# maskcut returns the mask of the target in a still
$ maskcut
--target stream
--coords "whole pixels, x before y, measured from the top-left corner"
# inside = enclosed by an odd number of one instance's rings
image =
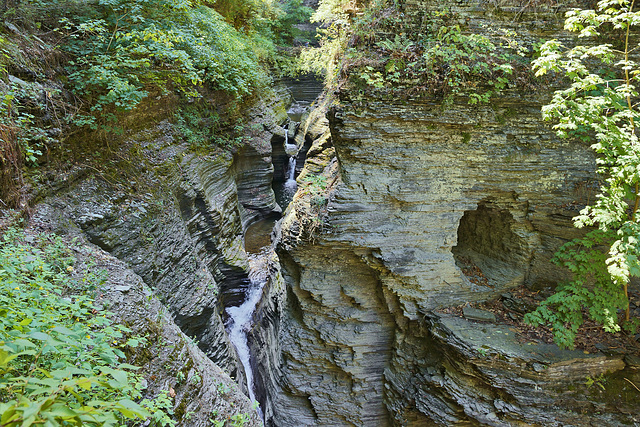
[[[253,327],[253,321],[256,309],[263,295],[263,290],[269,279],[270,270],[269,265],[270,261],[274,256],[274,248],[271,241],[271,234],[276,220],[272,218],[261,220],[249,226],[245,232],[244,238],[248,261],[248,275],[249,283],[245,290],[243,302],[238,306],[230,306],[225,309],[228,316],[226,326],[229,338],[236,351],[244,370],[249,398],[256,403],[256,391],[253,366],[255,366],[248,339],[248,335]],[[285,126],[283,148],[287,158],[284,180],[278,183],[274,182],[273,188],[279,204],[284,210],[292,199],[297,189],[296,170],[298,160],[299,148],[294,142],[293,135],[296,128],[291,125],[300,121],[322,89],[322,83],[314,77],[308,76],[301,79],[285,81],[292,93],[294,100],[288,112],[290,120]],[[262,410],[258,408],[260,414],[264,421]]]
[[[271,243],[271,231],[275,223],[275,219],[265,219],[252,224],[245,233],[245,248],[248,258],[248,274],[250,283],[246,290],[244,302],[239,306],[226,307],[226,312],[229,317],[226,325],[230,341],[235,348],[244,370],[249,397],[253,402],[257,401],[255,394],[255,387],[251,353],[247,335],[253,326],[253,317],[257,306],[262,296],[264,287],[269,278],[269,261],[273,254],[274,249]],[[263,416],[259,407],[261,417]]]

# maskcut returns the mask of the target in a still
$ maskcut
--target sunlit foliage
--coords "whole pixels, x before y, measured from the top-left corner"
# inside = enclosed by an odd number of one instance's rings
[[[572,281],[560,286],[557,294],[551,297],[525,319],[536,325],[545,323],[552,324],[556,343],[572,348],[576,332],[583,321],[583,310],[609,332],[620,331],[620,324],[634,330],[636,322],[630,319],[628,292],[630,278],[640,276],[640,222],[637,213],[640,203],[640,143],[635,122],[640,120],[637,85],[640,75],[640,66],[630,55],[638,46],[632,42],[633,31],[640,25],[640,14],[630,0],[601,0],[596,10],[573,10],[567,13],[565,29],[577,33],[580,38],[593,38],[605,34],[610,41],[615,33],[623,41],[620,45],[589,43],[569,48],[556,40],[547,41],[541,48],[541,56],[533,63],[537,75],[554,72],[564,75],[570,82],[569,87],[556,92],[550,104],[543,108],[544,117],[557,123],[555,127],[559,136],[576,138],[593,143],[591,147],[597,154],[598,172],[603,176],[603,184],[593,204],[584,208],[574,220],[576,227],[596,227],[583,238],[565,245],[556,256],[557,263],[568,267],[575,277]],[[624,312],[621,320],[618,311]]]

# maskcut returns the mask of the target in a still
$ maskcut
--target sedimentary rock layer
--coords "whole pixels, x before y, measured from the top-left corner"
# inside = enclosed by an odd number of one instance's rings
[[[607,425],[633,421],[633,400],[595,394],[585,386],[585,377],[604,375],[614,382],[622,376],[638,379],[637,364],[619,357],[560,351],[555,347],[521,345],[510,329],[437,314],[438,308],[487,299],[523,283],[532,288],[554,284],[565,275],[548,261],[561,244],[579,235],[570,218],[597,192],[594,157],[587,145],[575,141],[559,140],[540,117],[541,98],[520,96],[514,91],[488,105],[472,106],[462,102],[447,106],[428,102],[394,102],[370,101],[365,108],[344,100],[329,113],[331,138],[339,164],[332,162],[327,137],[315,134],[308,167],[328,178],[327,205],[319,215],[311,187],[300,189],[282,223],[279,251],[287,293],[281,316],[264,326],[278,329],[279,352],[262,360],[272,425],[449,425],[461,422],[495,425],[582,425],[588,422]],[[465,274],[470,265],[482,271],[483,281]],[[583,398],[587,392],[592,404]]]

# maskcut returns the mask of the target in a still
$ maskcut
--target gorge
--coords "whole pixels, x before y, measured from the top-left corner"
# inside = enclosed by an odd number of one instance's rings
[[[522,340],[513,324],[496,321],[480,303],[510,300],[518,288],[538,293],[567,279],[570,274],[550,261],[561,245],[584,234],[571,220],[599,191],[595,157],[587,142],[559,138],[540,112],[558,81],[539,86],[516,77],[487,103],[472,104],[460,93],[447,100],[401,87],[402,97],[346,80],[332,92],[322,92],[316,80],[276,81],[259,95],[242,102],[244,142],[230,149],[192,147],[172,115],[178,104],[175,96],[163,94],[147,98],[127,116],[123,135],[107,137],[110,151],[97,156],[87,140],[92,133],[77,134],[67,163],[51,161],[34,188],[28,228],[60,234],[73,244],[77,272],[107,269],[108,276],[98,289],[101,300],[123,322],[148,339],[130,355],[142,368],[150,395],[169,390],[174,419],[179,426],[242,425],[276,426],[585,426],[640,425],[640,336],[634,336],[636,349],[564,350],[544,340]],[[447,11],[470,33],[487,34],[497,41],[509,30],[517,31],[517,42],[527,46],[543,38],[569,39],[559,19],[570,4],[403,0],[397,32],[424,32],[429,16]],[[201,91],[208,104],[234,103],[214,91]],[[640,293],[630,288],[634,313],[640,312]]]

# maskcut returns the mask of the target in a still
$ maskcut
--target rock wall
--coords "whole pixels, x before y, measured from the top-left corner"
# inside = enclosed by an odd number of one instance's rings
[[[342,181],[330,205],[329,224],[340,231],[322,238],[370,248],[373,258],[370,263],[391,277],[386,284],[397,296],[406,315],[412,319],[425,310],[488,298],[522,283],[536,285],[555,280],[547,259],[558,245],[575,234],[570,220],[589,194],[579,192],[594,180],[594,159],[588,147],[572,141],[560,141],[540,122],[540,105],[523,99],[493,101],[492,106],[472,107],[462,104],[455,105],[444,111],[436,104],[395,105],[372,103],[366,110],[354,111],[348,107],[336,109],[331,116],[332,136],[341,168]],[[478,265],[490,281],[486,284],[473,283],[462,274],[459,265],[465,256]]]
[[[115,321],[128,327],[132,336],[140,337],[140,344],[135,348],[126,349],[128,362],[140,367],[144,377],[143,398],[152,400],[162,393],[171,404],[171,419],[175,421],[177,426],[202,427],[211,425],[211,419],[221,422],[230,419],[245,419],[245,426],[261,426],[262,422],[254,406],[242,392],[234,380],[199,349],[195,341],[179,329],[171,314],[139,276],[124,263],[98,247],[89,243],[81,230],[67,222],[68,218],[59,216],[56,207],[45,203],[38,206],[32,216],[30,231],[47,232],[53,229],[64,232],[63,236],[75,255],[74,273],[80,281],[87,273],[105,277],[97,289],[96,304],[111,312]]]
[[[272,165],[270,141],[275,133],[283,132],[279,126],[286,118],[286,107],[289,103],[286,88],[276,88],[251,101],[246,109],[248,128],[252,129],[244,144],[233,152],[212,147],[206,152],[183,141],[179,130],[168,120],[166,112],[153,114],[153,106],[141,106],[141,123],[125,137],[112,140],[103,151],[90,147],[99,154],[92,159],[93,152],[67,171],[48,174],[49,180],[41,192],[42,200],[36,209],[48,211],[49,222],[57,233],[64,234],[76,228],[82,231],[84,237],[132,269],[167,309],[167,316],[221,370],[238,382],[241,391],[246,392],[244,372],[225,331],[226,307],[240,304],[244,299],[244,290],[249,283],[247,257],[244,247],[244,230],[253,222],[266,216],[281,214],[271,188]],[[212,380],[207,379],[200,400],[219,394]],[[185,413],[195,410],[198,401],[188,402],[188,395],[181,410]],[[204,355],[190,351],[202,362]],[[169,351],[158,345],[154,351]]]
[[[561,244],[579,235],[570,220],[597,192],[594,157],[587,144],[559,139],[541,119],[540,108],[550,95],[549,91],[534,93],[514,85],[488,104],[472,106],[462,99],[446,105],[433,100],[360,99],[346,88],[329,114],[330,138],[317,132],[318,122],[307,122],[314,141],[299,182],[307,175],[322,174],[328,183],[323,206],[314,195],[312,185],[300,188],[282,223],[279,253],[286,290],[283,303],[264,316],[261,343],[278,336],[279,352],[270,351],[260,362],[267,397],[267,425],[301,425],[344,426],[353,425],[614,425],[638,422],[637,408],[627,387],[624,398],[611,399],[587,389],[584,378],[602,375],[640,380],[637,362],[618,356],[593,355],[520,344],[508,329],[439,314],[436,309],[492,298],[523,283],[533,289],[551,285],[566,276],[548,261]],[[557,17],[533,12],[513,21],[521,8],[505,8],[500,16],[497,6],[470,2],[445,4],[463,14],[471,29],[501,19],[506,27],[518,27],[524,39],[534,39],[557,30]],[[443,2],[405,1],[403,13],[417,25]],[[467,266],[479,267],[487,281],[477,281],[462,272]]]
[[[283,221],[279,256],[287,285],[286,304],[278,321],[264,326],[278,328],[280,352],[263,361],[272,425],[449,425],[460,422],[494,425],[615,425],[633,420],[634,402],[607,402],[603,396],[588,395],[596,404],[584,400],[585,378],[614,373],[638,379],[638,364],[620,357],[592,356],[519,344],[509,330],[436,314],[438,308],[491,298],[519,285],[542,287],[556,282],[562,275],[548,260],[561,244],[578,235],[570,220],[593,193],[594,158],[586,145],[556,139],[538,116],[540,104],[507,98],[481,109],[459,104],[444,112],[436,105],[414,103],[409,105],[372,104],[361,112],[343,104],[331,113],[331,133],[341,173],[331,189],[323,225],[318,227],[308,196],[301,189]],[[488,281],[476,283],[461,270],[470,263],[481,269]],[[494,118],[508,109],[515,111],[503,123]],[[325,158],[325,172],[330,182],[333,163]],[[319,173],[324,169],[312,160],[308,165]],[[321,159],[326,150],[310,148]],[[498,343],[495,337],[508,336],[505,343]],[[593,406],[604,408],[600,413],[590,412]],[[515,136],[508,139],[505,128]]]
[[[430,316],[423,322],[411,322],[404,337],[396,341],[391,365],[386,372],[388,383],[387,398],[395,425],[451,425],[463,421],[474,424],[497,426],[511,425],[572,426],[593,425],[614,426],[638,423],[636,393],[624,384],[624,378],[637,382],[640,378],[640,365],[631,358],[620,355],[586,354],[581,351],[560,350],[554,345],[534,343],[524,344],[517,340],[513,329],[505,325],[472,322],[455,316]],[[601,378],[602,388],[589,386],[589,379]]]

